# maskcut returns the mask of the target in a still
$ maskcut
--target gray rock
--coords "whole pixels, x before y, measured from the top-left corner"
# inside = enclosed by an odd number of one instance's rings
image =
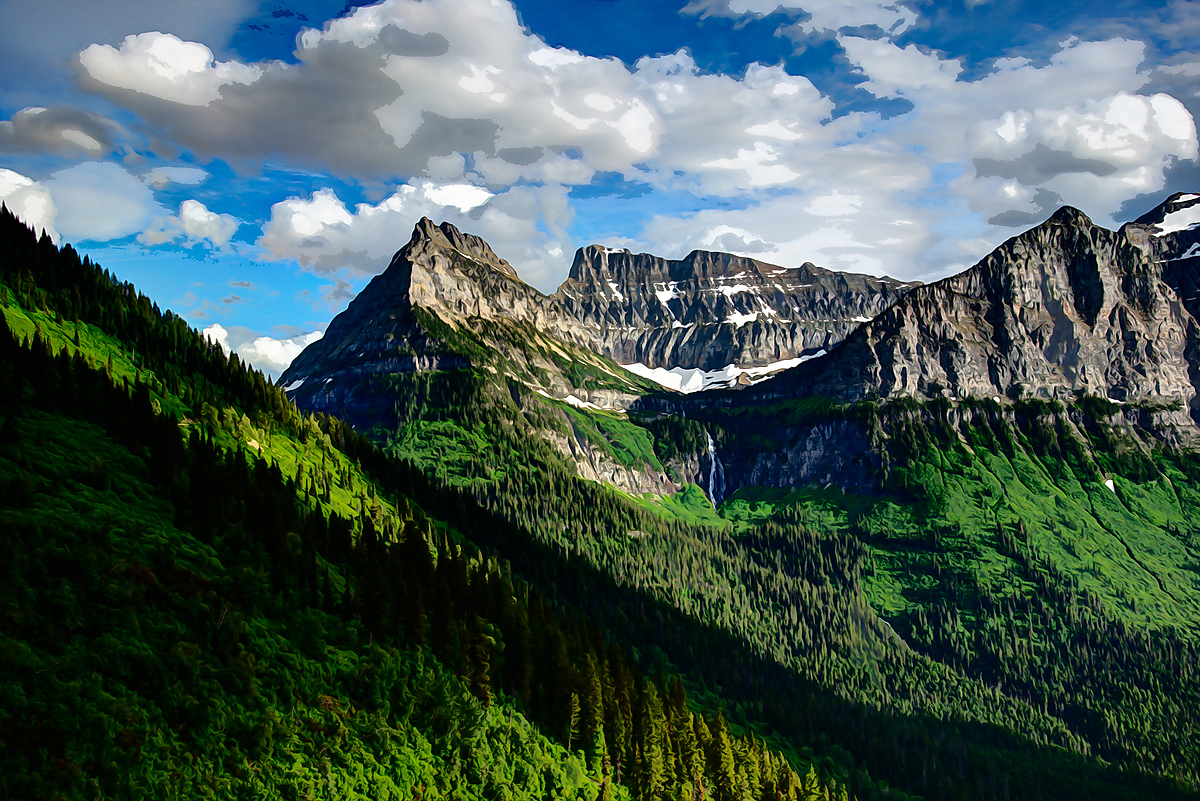
[[[756,391],[765,396],[824,395],[847,401],[908,396],[925,399],[979,397],[1071,399],[1081,394],[1104,396],[1120,402],[1178,401],[1187,409],[1197,398],[1197,321],[1180,294],[1196,271],[1182,262],[1168,271],[1159,256],[1182,248],[1172,235],[1156,238],[1147,224],[1128,224],[1116,233],[1097,226],[1075,208],[1063,207],[1045,223],[1004,243],[976,266],[950,278],[912,290],[876,318],[855,331],[829,355],[799,367],[761,385]]]

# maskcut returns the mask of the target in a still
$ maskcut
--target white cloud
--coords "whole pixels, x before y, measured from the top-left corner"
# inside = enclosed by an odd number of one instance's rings
[[[912,105],[886,119],[874,112],[842,112],[805,77],[787,74],[783,66],[749,65],[741,76],[703,74],[686,51],[640,59],[634,67],[550,46],[523,29],[511,4],[497,0],[384,0],[300,35],[294,64],[217,62],[206,47],[146,33],[114,48],[90,48],[93,86],[111,99],[140,113],[153,129],[183,148],[250,168],[281,157],[303,167],[385,185],[409,181],[384,201],[349,208],[329,190],[276,203],[260,242],[269,258],[293,258],[319,272],[378,272],[423,214],[484,236],[535,285],[552,290],[565,273],[570,242],[568,190],[607,170],[659,190],[733,200],[747,209],[703,211],[679,219],[655,218],[628,240],[665,254],[719,244],[787,264],[805,261],[921,278],[969,260],[1064,202],[1076,204],[1104,224],[1129,196],[1159,189],[1172,162],[1196,157],[1195,123],[1176,97],[1148,90],[1143,44],[1124,40],[1064,43],[1047,62],[1001,57],[983,77],[964,77],[963,64],[940,54],[861,33],[871,24],[891,33],[917,30],[913,5],[883,0],[714,0],[688,6],[696,14],[786,14],[804,35],[833,32],[853,66],[865,77],[861,90]]]
[[[231,84],[251,84],[260,78],[263,71],[260,67],[233,62],[216,62],[211,50],[203,44],[184,41],[174,35],[157,32],[126,36],[119,49],[107,45],[93,44],[80,53],[79,61],[91,78],[103,84],[186,105],[205,106],[220,98],[222,87]]]
[[[205,205],[193,198],[181,202],[178,215],[156,218],[150,227],[138,235],[138,242],[149,245],[158,245],[184,237],[190,243],[198,243],[207,240],[213,247],[225,247],[239,226],[239,221],[231,215],[211,212]]]
[[[552,289],[566,265],[550,252],[557,246],[559,256],[567,239],[563,229],[567,221],[566,194],[562,187],[514,187],[497,195],[472,193],[468,185],[441,185],[424,179],[403,185],[378,204],[358,204],[352,213],[330,189],[319,190],[308,198],[290,198],[274,205],[259,242],[270,259],[291,258],[320,273],[332,273],[349,266],[364,274],[381,272],[397,249],[407,241],[413,225],[423,216],[450,223],[485,238],[501,256],[520,264],[523,279],[545,289]],[[548,221],[549,234],[539,229],[539,221]],[[469,205],[483,199],[485,207]]]
[[[861,87],[881,98],[905,96],[918,89],[946,92],[951,88],[961,70],[958,60],[943,60],[934,53],[923,52],[911,43],[902,49],[886,40],[874,40],[844,35],[838,39],[852,63],[856,64],[870,79]]]
[[[86,162],[55,173],[44,183],[52,195],[58,210],[57,225],[63,236],[70,240],[107,241],[142,231],[156,215],[165,214],[165,209],[155,201],[151,189],[120,166],[111,162]]]
[[[203,337],[211,342],[218,344],[227,355],[232,352],[232,348],[229,343],[229,332],[225,327],[218,323],[214,323],[202,330]]]
[[[550,47],[524,31],[511,4],[486,0],[389,0],[304,32],[298,40],[297,64],[216,62],[207,46],[154,32],[126,39],[119,51],[104,44],[90,47],[79,57],[96,90],[142,113],[187,148],[208,154],[255,160],[283,153],[295,161],[372,179],[424,173],[431,159],[466,153],[488,167],[531,181],[570,174],[586,183],[595,169],[621,170],[654,152],[659,128],[653,109],[638,96],[631,73],[616,59],[597,59]],[[594,94],[612,102],[598,109],[583,100]],[[563,160],[582,161],[584,170],[564,170]],[[562,156],[567,149],[579,150],[580,160]]]
[[[239,355],[256,367],[270,374],[276,375],[286,369],[295,358],[309,345],[321,339],[324,333],[320,331],[313,331],[299,336],[279,339],[266,336],[258,336],[238,349]]]
[[[155,167],[142,176],[143,181],[157,188],[162,188],[173,183],[183,185],[197,185],[205,181],[211,175],[206,170],[196,167],[180,166]]]
[[[213,323],[202,330],[202,335],[207,339],[218,344],[227,355],[235,351],[241,359],[274,379],[309,345],[321,339],[324,332],[316,330],[280,338],[271,337],[241,326],[232,325],[228,328],[218,323]]]
[[[779,12],[800,12],[808,16],[794,26],[804,33],[824,32],[872,26],[894,35],[910,30],[917,22],[917,14],[906,3],[890,0],[692,0],[681,12],[706,16],[765,16]]]
[[[45,231],[55,243],[59,241],[59,235],[55,227],[57,209],[49,189],[27,177],[11,170],[0,168],[0,202],[26,224],[39,233]]]
[[[859,211],[863,203],[863,197],[859,195],[847,195],[836,190],[832,193],[815,198],[805,207],[805,211],[818,216],[843,216],[855,214]]]
[[[466,212],[481,205],[494,195],[481,187],[465,184],[450,184],[427,189],[426,193],[430,200],[447,207],[455,207],[461,212]]]

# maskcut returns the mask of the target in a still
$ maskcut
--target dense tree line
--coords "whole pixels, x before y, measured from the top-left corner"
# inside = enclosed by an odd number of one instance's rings
[[[797,799],[847,797],[845,786],[805,765],[801,770],[755,735],[735,733],[720,712],[699,714],[678,675],[645,675],[619,642],[577,616],[571,616],[513,575],[504,562],[479,552],[452,530],[440,529],[396,483],[396,516],[386,515],[365,496],[357,519],[324,514],[319,501],[320,482],[311,476],[285,476],[275,463],[220,445],[209,425],[193,421],[183,439],[179,421],[161,408],[191,350],[198,354],[193,374],[220,376],[223,353],[194,341],[157,360],[155,347],[171,340],[175,320],[142,303],[138,315],[151,325],[128,324],[132,315],[119,313],[101,320],[124,320],[146,349],[147,380],[115,381],[105,364],[94,364],[83,348],[54,350],[39,330],[23,344],[0,321],[0,412],[4,417],[4,445],[19,445],[29,410],[100,424],[112,438],[145,460],[147,477],[172,509],[174,524],[244,569],[263,576],[266,581],[244,580],[226,589],[226,606],[215,627],[219,629],[231,603],[244,615],[270,616],[305,607],[360,624],[368,641],[424,648],[461,680],[485,710],[499,697],[514,702],[570,750],[580,751],[601,782],[600,797],[610,796],[610,781],[627,787],[639,798]],[[277,392],[231,361],[229,371],[241,370],[244,378],[191,397],[197,417],[208,400],[236,402],[253,411],[275,410],[276,422],[298,434],[306,428]],[[379,453],[351,430],[324,419],[324,433],[355,457]],[[37,482],[19,478],[6,484],[6,504],[37,509]],[[20,279],[16,298],[49,307],[52,296]],[[171,573],[169,553],[159,571],[167,582],[204,584],[208,578]],[[52,568],[46,586],[33,592],[70,591],[72,576],[54,577]],[[19,627],[6,635],[41,640],[48,633]],[[98,468],[88,480],[112,481]],[[400,482],[404,471],[398,467],[388,477]],[[184,717],[181,727],[199,722]]]
[[[1195,782],[1195,757],[1182,746],[1197,717],[1185,684],[1170,684],[1147,660],[1170,666],[1194,663],[1194,653],[1178,639],[1117,631],[1101,617],[1089,617],[1092,635],[1060,615],[1064,646],[1040,654],[1069,661],[1049,679],[1034,672],[1034,658],[1010,660],[1003,650],[1026,617],[984,643],[969,646],[952,609],[915,620],[900,643],[863,600],[860,577],[869,554],[857,537],[811,530],[797,514],[742,536],[667,521],[567,472],[548,447],[530,439],[522,411],[492,404],[491,387],[470,371],[466,391],[451,376],[426,384],[428,392],[391,413],[456,416],[455,403],[501,447],[469,468],[483,479],[464,488],[447,487],[438,476],[389,458],[351,427],[331,417],[304,417],[262,378],[101,270],[32,236],[6,214],[0,222],[13,246],[0,249],[0,278],[21,305],[71,320],[57,309],[76,281],[90,288],[74,308],[80,319],[111,332],[146,369],[148,378],[106,396],[87,360],[60,354],[34,365],[12,360],[14,375],[38,375],[37,385],[65,397],[140,399],[141,411],[123,419],[142,420],[169,397],[183,398],[193,424],[182,462],[161,425],[164,448],[143,441],[182,524],[202,539],[217,536],[231,515],[257,514],[253,538],[275,596],[363,622],[367,637],[424,643],[484,701],[512,697],[555,735],[640,792],[657,792],[660,758],[673,769],[680,793],[687,788],[686,726],[668,710],[675,683],[658,672],[681,668],[703,698],[720,698],[735,723],[758,723],[792,742],[816,747],[821,776],[850,776],[850,791],[863,798],[881,792],[865,773],[932,798],[1171,796],[1174,786],[1138,772],[1141,766]],[[357,479],[396,499],[397,518],[376,515],[368,501],[354,519],[317,513],[336,478],[313,466],[306,475],[284,476],[268,464],[221,452],[221,417],[205,410],[231,407],[300,440],[324,438],[365,472]],[[758,790],[791,788],[793,779],[771,785],[753,738],[730,737],[742,787],[753,786],[751,763],[757,760]],[[700,742],[699,720],[707,730],[705,788],[719,786],[722,716],[691,713],[692,733]],[[427,580],[407,575],[414,530],[434,546]],[[506,586],[523,609],[548,611],[560,634],[547,635],[535,610],[518,623],[499,597]],[[448,520],[486,550],[481,555],[437,530],[430,518]],[[1111,700],[1119,720],[1106,731],[1079,719]],[[613,642],[636,644],[641,656],[616,668]],[[1155,742],[1144,734],[1177,711],[1176,729]],[[629,704],[603,695],[628,671]],[[1107,689],[1085,698],[1087,684],[1106,669],[1113,672]],[[1095,751],[1121,762],[1123,771],[1107,769],[1086,755]],[[543,660],[545,648],[566,655],[571,669]],[[637,725],[641,698],[646,707],[661,724]],[[1075,636],[1085,638],[1084,658],[1069,654]],[[947,578],[948,599],[971,595]],[[5,435],[21,436],[12,413],[6,417]],[[148,436],[156,427],[136,425],[125,436]],[[929,436],[927,427],[914,426],[913,442]],[[1041,602],[1060,607],[1059,597],[1046,591]],[[287,491],[259,504],[277,484]],[[1138,703],[1156,711],[1138,721]]]

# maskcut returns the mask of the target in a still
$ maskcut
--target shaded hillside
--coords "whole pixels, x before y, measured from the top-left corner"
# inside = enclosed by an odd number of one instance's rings
[[[511,568],[432,516],[465,507],[334,420],[302,415],[278,391],[126,284],[30,233],[5,211],[0,216],[0,300],[0,520],[6,533],[0,577],[0,717],[4,722],[1,787],[7,797],[173,797],[199,795],[354,798],[661,797],[693,793],[701,784],[722,798],[744,789],[757,797],[815,798],[846,786],[841,767],[773,746],[697,706],[677,674],[641,672],[625,646],[512,574]],[[867,798],[879,794],[873,783],[855,778]]]

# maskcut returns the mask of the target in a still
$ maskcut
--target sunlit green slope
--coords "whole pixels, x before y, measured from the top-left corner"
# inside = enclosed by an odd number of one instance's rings
[[[0,793],[7,797],[620,798],[699,797],[808,798],[845,795],[846,769],[780,739],[771,746],[714,711],[704,712],[676,675],[643,672],[621,641],[533,588],[498,557],[481,553],[468,541],[473,531],[435,520],[465,513],[499,522],[471,500],[428,482],[420,471],[386,458],[342,423],[301,415],[280,393],[124,284],[29,233],[5,211],[0,252],[0,548]],[[886,793],[860,773],[854,781],[867,798]]]

